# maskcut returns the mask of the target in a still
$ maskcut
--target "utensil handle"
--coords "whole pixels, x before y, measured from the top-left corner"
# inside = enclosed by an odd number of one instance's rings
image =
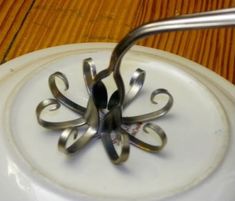
[[[121,40],[117,45],[112,53],[110,63],[108,69],[109,72],[114,72],[114,78],[116,82],[118,88],[120,92],[120,101],[123,102],[125,94],[124,85],[120,73],[120,64],[122,59],[125,54],[137,41],[146,37],[152,35],[165,32],[169,32],[196,29],[215,28],[220,27],[235,26],[235,7],[230,9],[225,9],[213,11],[199,13],[186,15],[153,22],[145,24],[137,28],[132,31]]]

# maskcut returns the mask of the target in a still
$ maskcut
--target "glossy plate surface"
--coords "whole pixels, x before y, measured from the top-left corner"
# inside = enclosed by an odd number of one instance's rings
[[[235,184],[235,138],[235,87],[214,73],[197,64],[183,58],[162,51],[136,46],[127,55],[122,63],[121,70],[127,88],[130,77],[137,67],[146,71],[146,80],[141,95],[124,111],[124,115],[140,114],[154,110],[158,106],[151,104],[150,99],[151,92],[158,88],[166,88],[174,97],[174,105],[169,114],[155,122],[166,131],[168,138],[168,143],[163,151],[158,154],[150,154],[142,151],[132,146],[129,160],[122,166],[114,166],[107,157],[101,141],[97,140],[92,143],[80,153],[70,157],[58,152],[57,143],[60,132],[50,131],[39,126],[36,120],[35,111],[36,106],[41,100],[52,97],[48,87],[48,76],[56,71],[61,71],[66,75],[70,83],[70,89],[64,93],[73,100],[85,106],[88,98],[82,76],[82,60],[88,57],[92,57],[99,70],[107,67],[114,44],[88,44],[70,45],[51,48],[34,52],[13,60],[1,66],[0,71],[0,82],[1,98],[0,113],[1,117],[0,136],[0,193],[4,200],[91,200],[159,200],[163,199],[168,201],[225,200],[231,201],[235,199],[233,188]],[[60,111],[54,113],[48,112],[47,117],[56,120],[66,120],[73,119],[76,115],[62,107]],[[104,81],[111,90],[115,87],[111,77]]]

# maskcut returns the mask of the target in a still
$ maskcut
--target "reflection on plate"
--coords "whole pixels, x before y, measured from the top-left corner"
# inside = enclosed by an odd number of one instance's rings
[[[81,152],[70,158],[57,151],[58,132],[46,130],[38,125],[35,115],[35,108],[41,100],[52,96],[49,91],[47,81],[49,75],[56,71],[62,71],[68,78],[71,85],[67,95],[84,106],[87,101],[87,95],[82,76],[82,60],[88,57],[93,57],[99,71],[107,67],[114,44],[81,44],[51,48],[35,52],[15,59],[1,66],[0,71],[1,111],[0,146],[0,176],[1,194],[5,200],[99,200],[159,200],[165,197],[167,201],[226,200],[234,200],[235,194],[232,189],[235,183],[235,171],[234,142],[235,126],[234,122],[235,114],[235,90],[234,86],[213,73],[195,63],[169,53],[137,46],[128,53],[121,66],[121,71],[127,85],[132,72],[137,68],[143,68],[146,72],[146,81],[142,92],[139,97],[124,113],[129,114],[139,114],[154,110],[156,106],[151,104],[149,100],[151,92],[157,88],[165,88],[174,96],[175,104],[167,116],[156,121],[166,132],[168,136],[168,143],[163,151],[158,154],[150,154],[131,147],[130,159],[123,165],[119,167],[114,166],[108,159],[100,141],[95,141]],[[74,115],[61,107],[60,118],[67,119],[73,119]],[[111,90],[114,85],[111,77],[105,81]]]

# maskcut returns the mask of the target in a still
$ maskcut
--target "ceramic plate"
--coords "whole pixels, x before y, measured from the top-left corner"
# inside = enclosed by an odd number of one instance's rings
[[[99,71],[107,67],[114,44],[96,43],[89,44],[69,45],[50,48],[38,51],[25,55],[3,64],[0,68],[0,116],[0,189],[1,199],[6,201],[15,200],[31,201],[36,200],[57,200],[61,201],[78,200],[82,201],[105,200],[144,200],[189,201],[208,200],[219,201],[223,200],[234,201],[235,193],[233,189],[235,185],[235,121],[235,88],[232,84],[205,68],[195,63],[175,55],[154,49],[137,46],[131,49],[124,58],[121,67],[121,72],[127,88],[131,75],[138,67],[146,71],[146,80],[141,93],[133,103],[124,111],[124,115],[132,115],[141,114],[155,110],[159,106],[151,104],[150,99],[151,92],[158,88],[165,88],[174,96],[174,106],[167,115],[153,122],[165,129],[168,137],[168,142],[164,150],[157,154],[150,154],[131,146],[129,160],[121,166],[115,166],[109,160],[100,140],[95,140],[81,152],[72,156],[67,156],[57,150],[57,143],[60,132],[47,130],[38,125],[35,114],[35,109],[39,102],[47,98],[52,98],[48,85],[48,76],[56,71],[60,71],[66,75],[71,87],[64,94],[85,107],[88,97],[82,75],[82,63],[85,58],[92,57]],[[53,119],[68,120],[78,116],[62,107],[59,111],[47,113],[47,117]],[[114,83],[111,76],[104,81],[111,91]],[[142,133],[141,126],[137,132]]]

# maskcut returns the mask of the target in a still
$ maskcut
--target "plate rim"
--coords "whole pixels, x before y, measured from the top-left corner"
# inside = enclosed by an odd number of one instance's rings
[[[8,74],[13,72],[8,70],[11,68],[11,65],[15,65],[15,63],[20,62],[26,57],[30,57],[32,55],[36,57],[38,53],[42,53],[42,57],[46,54],[43,50],[52,51],[56,51],[64,48],[67,49],[74,48],[75,50],[78,46],[80,50],[81,49],[88,45],[93,47],[90,49],[98,48],[103,45],[104,45],[103,49],[109,48],[113,48],[115,44],[113,42],[112,44],[108,43],[94,43],[96,44],[90,43],[82,43],[84,44],[66,45],[48,48],[36,51],[32,53],[24,55],[19,58],[14,59],[14,61],[10,61],[4,64],[0,65],[0,74],[1,72],[2,71],[6,71]],[[202,67],[201,65],[196,63],[189,60],[173,54],[159,50],[144,47],[140,46],[135,46],[132,50],[142,51],[146,49],[148,53],[154,54],[158,54],[159,53],[161,57],[163,54],[163,58],[169,57],[169,55],[173,56],[174,60],[179,61],[176,63],[187,63],[191,64],[190,66],[193,71],[197,72],[197,70],[195,66],[195,64],[200,66]],[[220,88],[225,88],[227,92],[226,94],[234,98],[232,98],[235,102],[235,87],[230,83],[226,80],[225,79],[222,81],[220,81],[223,86]],[[199,73],[204,74],[205,77],[210,77],[205,75],[206,73],[210,75],[213,72],[208,69],[204,67],[203,68],[203,70],[199,68]],[[217,79],[221,78],[218,74],[214,73],[212,77],[218,77],[216,78],[212,78],[213,82]],[[0,78],[0,86],[2,81]],[[61,50],[62,53],[66,50]],[[227,88],[231,89],[233,90],[227,90],[229,89]],[[52,55],[56,53],[51,54]],[[4,66],[4,70],[1,69],[3,69]]]

